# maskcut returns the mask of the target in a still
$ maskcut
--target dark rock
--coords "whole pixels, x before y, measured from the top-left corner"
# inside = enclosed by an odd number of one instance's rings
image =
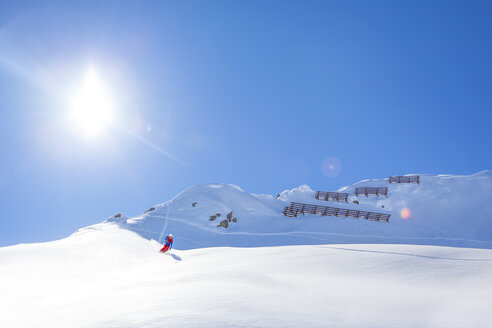
[[[233,222],[237,222],[237,218],[233,218],[232,220]]]
[[[193,202],[195,203],[192,203],[192,207],[195,207],[197,204],[197,202]]]
[[[230,221],[232,217],[232,210],[231,212],[227,214],[227,219]]]
[[[113,215],[105,220],[104,222],[114,222],[120,224],[124,224],[126,223],[128,218],[122,213],[118,213],[114,215]]]
[[[155,210],[155,208],[153,207],[144,212],[145,213],[147,213]]]
[[[385,208],[384,204],[383,206],[382,204],[382,208]]]
[[[359,201],[358,200],[354,200],[353,203],[355,204],[359,204]]]
[[[219,213],[217,213],[216,216],[219,217],[222,215]]]
[[[278,199],[280,196],[280,194],[278,194],[275,199]]]
[[[216,216],[214,215],[212,216],[210,216],[209,221],[214,221],[216,218]]]
[[[221,221],[219,225],[216,227],[222,227],[227,228],[228,226],[228,221],[227,219],[222,221]]]

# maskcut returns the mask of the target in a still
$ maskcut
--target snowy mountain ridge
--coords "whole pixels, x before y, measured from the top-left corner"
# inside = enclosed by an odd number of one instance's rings
[[[179,249],[225,246],[276,246],[304,244],[351,243],[395,243],[487,248],[492,248],[492,203],[488,201],[492,192],[492,171],[483,171],[472,175],[420,175],[420,184],[398,183],[388,183],[387,179],[369,179],[338,189],[339,192],[349,193],[348,202],[329,202],[315,199],[315,190],[306,185],[281,192],[276,198],[270,195],[247,194],[238,186],[227,184],[211,184],[194,186],[185,190],[169,201],[155,206],[140,216],[129,218],[124,216],[108,218],[104,224],[114,224],[137,233],[147,239],[161,241],[165,234],[172,233],[176,236],[175,247]],[[312,215],[301,215],[296,218],[285,217],[281,210],[291,202],[296,202],[392,214],[389,223],[368,221],[361,219]],[[388,187],[388,196],[354,196],[355,187]]]

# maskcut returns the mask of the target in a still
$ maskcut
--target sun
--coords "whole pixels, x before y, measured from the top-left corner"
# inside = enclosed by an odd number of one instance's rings
[[[70,119],[83,133],[89,137],[93,137],[98,136],[107,129],[114,119],[114,112],[113,103],[111,99],[110,93],[97,72],[94,68],[88,68],[85,74],[82,82],[77,91],[71,96],[69,113]]]

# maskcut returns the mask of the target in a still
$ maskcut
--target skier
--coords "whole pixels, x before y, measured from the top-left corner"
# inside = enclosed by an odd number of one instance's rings
[[[160,251],[164,253],[171,249],[173,244],[173,236],[174,235],[170,234],[166,237],[165,243]]]

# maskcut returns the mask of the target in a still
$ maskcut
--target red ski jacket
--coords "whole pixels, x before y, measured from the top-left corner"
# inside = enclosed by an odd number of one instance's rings
[[[165,252],[172,248],[173,240],[173,238],[172,238],[168,236],[167,235],[165,243],[160,251],[163,252]]]

